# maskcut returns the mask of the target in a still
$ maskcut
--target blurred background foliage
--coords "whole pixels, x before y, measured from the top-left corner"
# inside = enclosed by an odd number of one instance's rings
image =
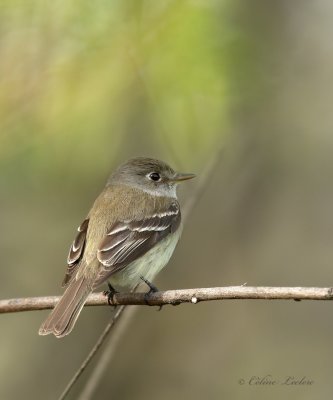
[[[185,165],[195,158],[197,163],[203,163],[211,152],[226,123],[225,119],[227,80],[219,50],[228,51],[227,40],[221,44],[211,6],[194,6],[187,2],[150,2],[130,1],[65,3],[61,1],[49,2],[1,2],[1,70],[0,93],[1,123],[1,159],[3,167],[14,167],[19,159],[25,166],[27,180],[32,174],[36,179],[51,182],[49,178],[81,182],[110,167],[110,162],[129,142],[136,152],[138,143],[142,142],[142,151],[149,153],[158,148],[162,156],[172,154]],[[61,175],[65,163],[69,174]]]
[[[183,236],[169,267],[157,278],[157,287],[168,288],[232,285],[331,286],[332,276],[333,195],[332,40],[333,5],[327,1],[289,1],[169,0],[75,1],[0,0],[0,252],[1,256],[0,285],[2,298],[59,294],[68,247],[76,230],[114,166],[132,156],[145,155],[163,159],[182,171],[197,173],[199,177],[220,148],[224,150],[203,194],[187,222]],[[267,398],[311,399],[329,397],[333,389],[331,373],[333,322],[330,302],[289,302],[229,301],[165,308],[160,314],[141,306],[118,341],[115,353],[92,398],[178,399]],[[101,307],[84,310],[73,334],[62,340],[38,337],[37,330],[47,312],[1,315],[0,368],[0,399],[56,399],[105,326],[112,311]],[[269,375],[278,380],[290,375],[315,381],[310,387],[262,386],[239,385],[239,380]],[[77,398],[98,364],[97,359],[76,387],[72,398]],[[196,181],[181,189],[182,204],[194,194]]]

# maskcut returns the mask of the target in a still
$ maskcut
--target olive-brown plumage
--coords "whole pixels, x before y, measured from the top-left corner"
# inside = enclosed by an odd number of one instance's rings
[[[62,337],[70,333],[89,294],[105,281],[110,281],[112,285],[131,288],[137,284],[142,276],[150,281],[165,266],[171,256],[180,236],[181,230],[181,215],[175,188],[178,182],[194,177],[194,175],[176,173],[166,164],[158,160],[143,158],[135,158],[121,165],[109,179],[106,186],[94,203],[87,217],[80,226],[70,249],[67,261],[68,265],[63,285],[67,288],[59,302],[40,328],[39,335],[52,333],[57,337]]]

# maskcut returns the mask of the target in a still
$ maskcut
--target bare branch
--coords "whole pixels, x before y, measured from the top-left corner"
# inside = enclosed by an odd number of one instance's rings
[[[95,344],[81,365],[67,385],[62,394],[60,395],[59,400],[63,400],[65,399],[75,383],[79,378],[88,365],[92,359],[104,342],[106,338],[111,331],[115,326],[116,322],[122,314],[126,306],[122,306],[118,308],[118,309],[112,319],[107,325]]]
[[[95,365],[90,371],[89,375],[83,380],[82,385],[82,389],[76,400],[88,400],[97,398],[94,394],[98,385],[105,373],[110,362],[114,356],[118,347],[118,345],[123,338],[125,330],[126,330],[131,322],[133,316],[137,309],[137,306],[127,307],[124,306],[124,311],[121,318],[117,321],[117,325],[113,329],[112,334],[108,335],[107,341],[104,346],[104,348],[100,355],[100,357],[98,361]]]
[[[333,288],[305,287],[258,287],[236,286],[229,287],[198,288],[161,291],[151,294],[149,298],[149,305],[154,306],[158,306],[171,304],[192,303],[197,303],[203,301],[238,299],[287,300],[333,300]],[[37,297],[0,300],[0,313],[6,313],[37,310],[49,309],[53,308],[60,298],[60,296],[50,296],[46,297]],[[118,293],[114,295],[114,305],[147,305],[145,299],[145,293]],[[91,294],[88,298],[85,306],[95,306],[108,305],[107,298],[102,292]]]

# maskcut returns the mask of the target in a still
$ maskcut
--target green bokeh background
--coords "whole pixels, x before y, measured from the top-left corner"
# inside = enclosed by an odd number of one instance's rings
[[[182,205],[195,194],[205,168],[222,148],[220,158],[187,222],[180,243],[168,267],[155,280],[160,289],[233,285],[310,286],[330,286],[332,281],[333,198],[332,35],[333,6],[325,1],[192,1],[40,1],[0,0],[0,286],[2,298],[60,294],[67,252],[76,230],[115,165],[137,154],[161,158],[183,172],[197,172],[199,178],[180,189]],[[112,358],[106,345],[102,352],[111,359],[90,397],[81,397],[101,362],[99,357],[87,370],[69,398],[76,399],[150,399],[292,398],[297,399],[329,398],[333,391],[331,359],[333,330],[332,306],[329,302],[227,301],[164,308],[159,314],[153,308],[139,307],[119,334]],[[84,310],[72,335],[61,340],[37,336],[37,330],[47,311],[1,315],[0,368],[0,399],[56,399],[97,339],[113,312],[105,307]],[[269,386],[247,384],[252,375],[282,380],[287,376],[306,377],[314,382],[311,386]]]

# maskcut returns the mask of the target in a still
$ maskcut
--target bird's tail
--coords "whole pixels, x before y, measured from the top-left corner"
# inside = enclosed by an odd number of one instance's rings
[[[76,321],[84,305],[87,298],[92,290],[91,281],[83,276],[76,280],[74,279],[69,285],[60,300],[47,318],[42,324],[39,330],[39,335],[46,335],[52,333],[58,338],[60,338],[70,333],[74,327]]]

